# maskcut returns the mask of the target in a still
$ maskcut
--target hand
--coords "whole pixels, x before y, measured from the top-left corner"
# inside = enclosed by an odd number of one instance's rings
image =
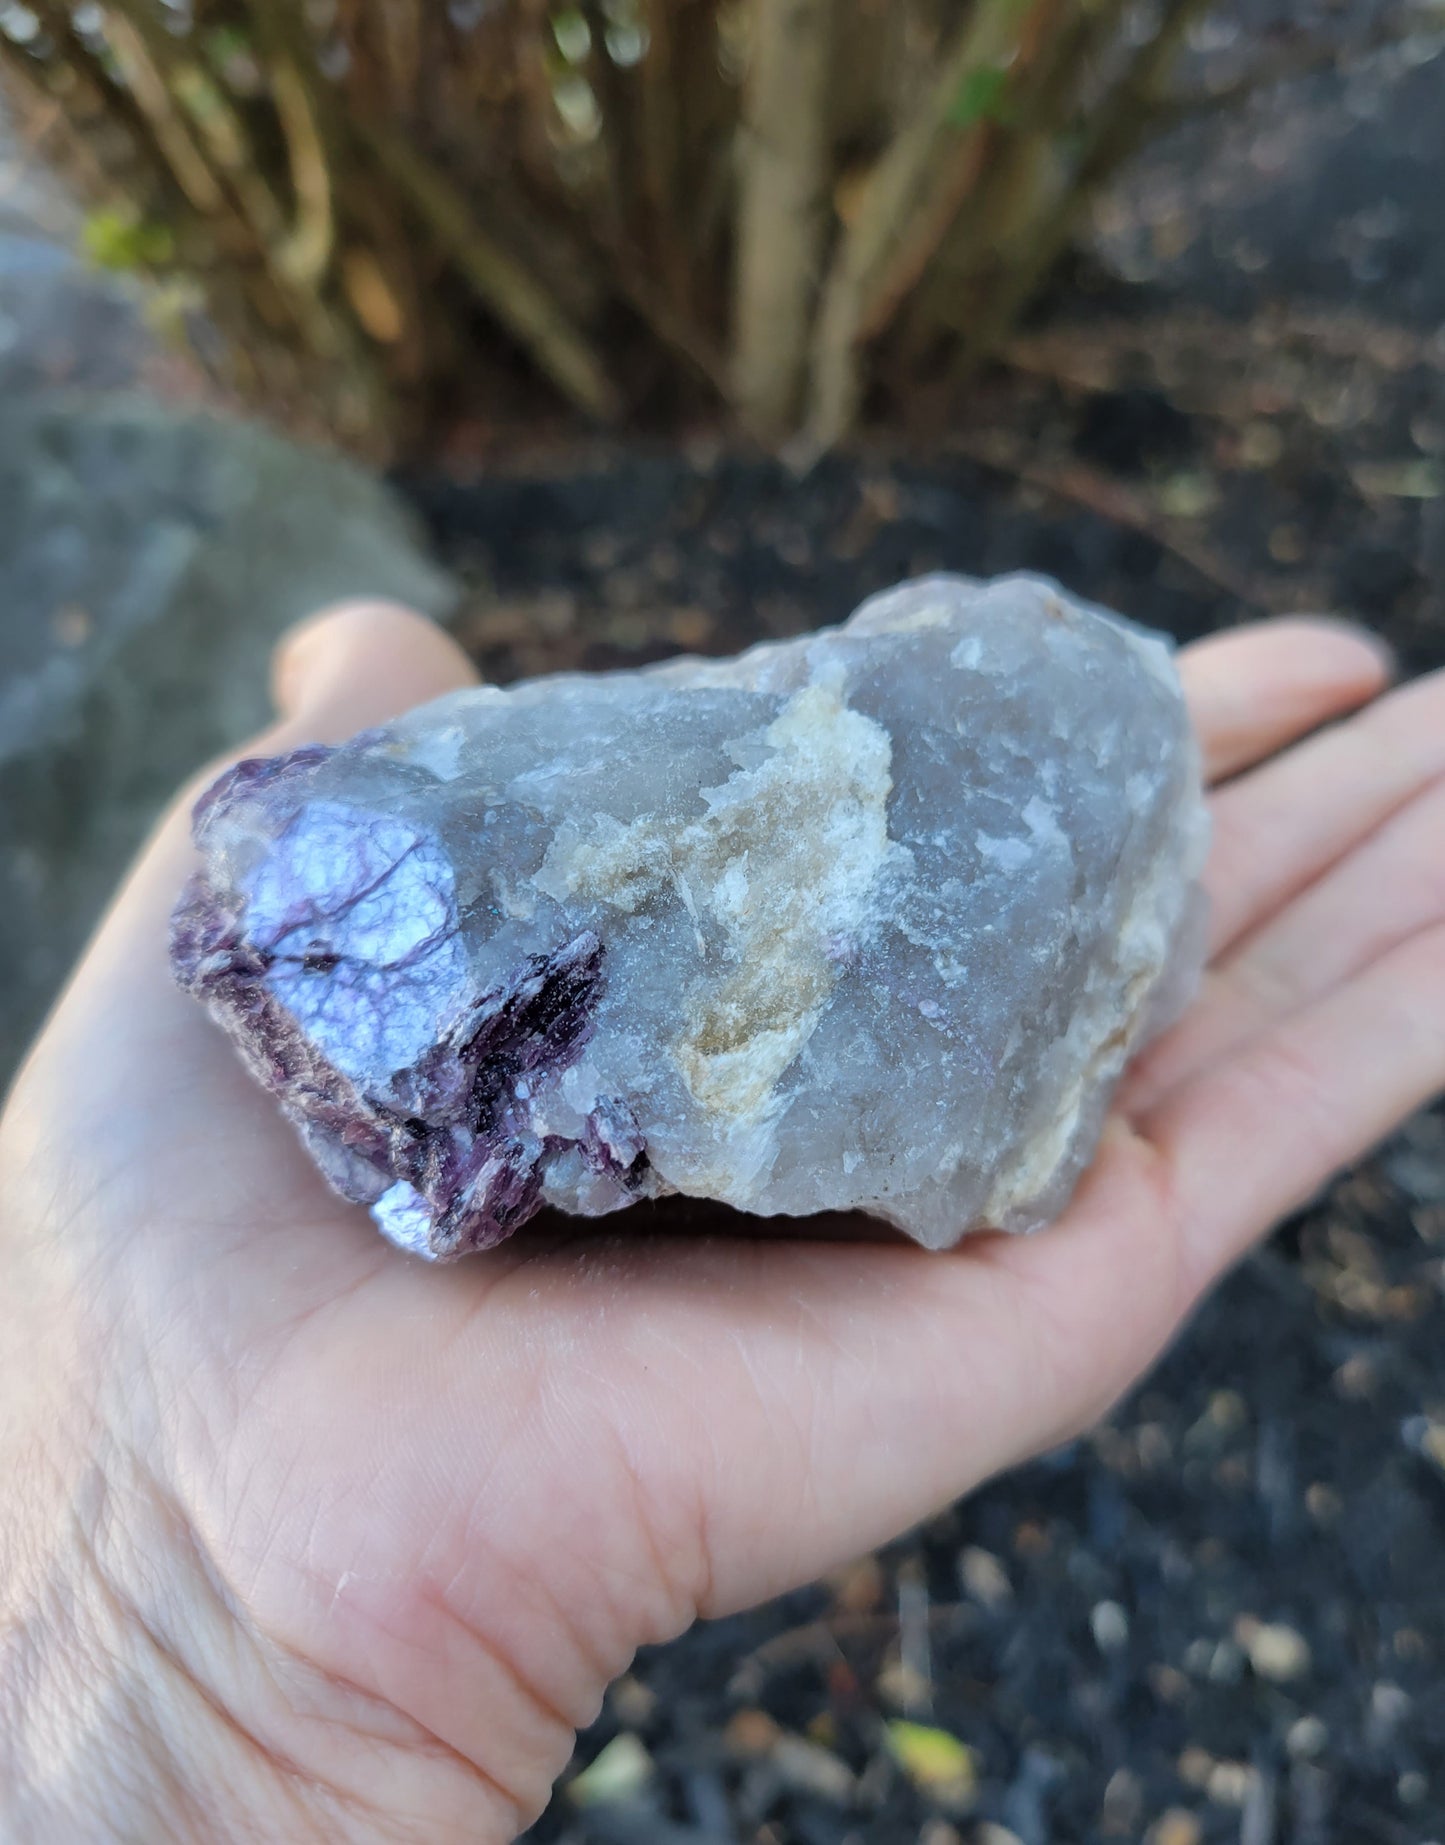
[[[1413,684],[1302,743],[1294,740],[1376,698],[1388,674],[1379,652],[1348,629],[1293,621],[1237,631],[1185,652],[1183,672],[1214,780],[1213,964],[1198,1004],[1132,1075],[1095,1165],[1063,1221],[1034,1239],[977,1238],[946,1257],[895,1244],[636,1234],[627,1224],[530,1231],[494,1253],[439,1272],[397,1253],[324,1188],[272,1105],[165,967],[166,917],[190,863],[184,800],[164,824],[117,901],[20,1079],[0,1133],[0,1442],[8,1488],[0,1522],[0,1759],[20,1839],[506,1839],[528,1822],[633,1649],[797,1584],[896,1533],[994,1472],[1087,1426],[1148,1365],[1204,1291],[1262,1232],[1445,1082],[1445,677]],[[467,679],[465,661],[438,632],[395,610],[365,606],[322,617],[292,640],[278,667],[279,725],[256,749],[341,737]]]

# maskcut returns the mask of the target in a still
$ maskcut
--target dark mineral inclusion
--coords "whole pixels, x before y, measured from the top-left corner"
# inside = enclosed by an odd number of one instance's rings
[[[230,769],[198,804],[194,831],[205,861],[175,913],[171,953],[178,978],[231,1034],[253,1074],[277,1096],[328,1180],[402,1247],[440,1259],[496,1244],[546,1202],[589,1216],[676,1191],[771,1214],[862,1208],[941,1248],[976,1226],[1031,1229],[1058,1212],[1091,1154],[1115,1079],[1142,1038],[1174,1014],[1197,976],[1202,932],[1198,880],[1207,840],[1196,750],[1167,645],[1033,576],[992,581],[928,577],[871,600],[842,628],[715,661],[460,692],[336,749],[312,748]]]

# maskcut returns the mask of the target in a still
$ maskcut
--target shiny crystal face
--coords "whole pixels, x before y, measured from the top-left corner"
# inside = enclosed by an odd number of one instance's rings
[[[203,862],[174,919],[173,963],[291,1115],[326,1177],[404,1248],[443,1258],[496,1243],[545,1203],[590,1216],[675,1191],[769,1214],[863,1208],[938,1248],[976,1227],[1033,1228],[1059,1210],[1092,1152],[1112,1087],[1132,1050],[1183,1002],[1197,973],[1203,931],[1198,882],[1207,839],[1196,750],[1166,644],[1032,576],[985,582],[933,576],[873,598],[843,627],[717,661],[460,692],[349,743],[230,770],[197,808]]]

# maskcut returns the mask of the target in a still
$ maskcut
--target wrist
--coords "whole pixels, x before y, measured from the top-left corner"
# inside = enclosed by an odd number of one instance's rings
[[[141,1839],[175,1845],[236,1845],[281,1838],[296,1845],[368,1845],[412,1836],[471,1845],[507,1845],[522,1823],[493,1787],[443,1761],[408,1721],[354,1688],[336,1682],[258,1633],[216,1574],[179,1507],[151,1481],[92,1461],[73,1471],[62,1494],[28,1494],[22,1531],[7,1519],[0,1546],[0,1845],[100,1845]]]
[[[197,1591],[196,1570],[154,1527],[139,1527],[133,1493],[92,1460],[64,1475],[50,1456],[42,1488],[36,1461],[27,1470],[18,1517],[7,1521],[4,1599],[0,1612],[0,1784],[6,1789],[7,1845],[150,1838],[178,1841],[320,1836],[242,1720],[215,1667],[226,1654],[213,1609]]]

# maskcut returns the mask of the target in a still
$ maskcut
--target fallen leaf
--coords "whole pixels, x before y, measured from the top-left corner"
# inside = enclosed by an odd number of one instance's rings
[[[857,1790],[856,1777],[846,1763],[826,1749],[799,1736],[785,1733],[778,1740],[771,1752],[772,1765],[790,1788],[839,1805],[850,1805]]]
[[[885,1724],[890,1753],[916,1787],[955,1812],[972,1804],[977,1792],[979,1769],[977,1752],[947,1731],[897,1718]]]
[[[640,1791],[652,1775],[653,1763],[645,1747],[635,1735],[624,1733],[605,1746],[598,1756],[568,1784],[567,1795],[575,1805],[583,1807],[613,1804],[626,1800]]]

